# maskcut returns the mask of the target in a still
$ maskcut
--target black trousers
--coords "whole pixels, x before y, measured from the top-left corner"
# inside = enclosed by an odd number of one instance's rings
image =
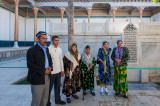
[[[54,90],[55,98],[55,102],[60,102],[61,100],[60,93],[61,79],[61,72],[56,74],[51,74],[50,79],[50,84],[49,93],[48,102],[47,106],[51,106],[50,98],[52,89],[53,87],[53,83],[54,85]]]

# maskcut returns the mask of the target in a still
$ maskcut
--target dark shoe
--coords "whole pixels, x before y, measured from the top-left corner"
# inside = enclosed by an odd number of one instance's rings
[[[51,106],[51,102],[50,102],[46,104],[48,105],[46,106]]]
[[[76,95],[72,95],[72,97],[76,98],[74,99],[78,99],[80,98]]]
[[[59,101],[61,102],[55,102],[55,104],[65,105],[67,103],[63,101]]]
[[[115,93],[116,96],[120,96],[120,94],[119,93]]]
[[[83,94],[86,95],[87,95],[86,91],[84,91]]]
[[[92,96],[95,96],[95,92],[92,91],[90,92]]]
[[[71,99],[69,98],[67,98],[67,103],[71,103]]]
[[[122,96],[127,99],[129,97],[126,95]]]

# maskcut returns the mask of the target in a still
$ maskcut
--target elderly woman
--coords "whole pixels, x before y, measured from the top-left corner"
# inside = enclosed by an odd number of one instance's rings
[[[110,60],[109,56],[110,58],[111,48],[108,47],[109,43],[110,42],[104,41],[103,41],[102,45],[103,44],[102,48],[100,48],[98,52],[97,61],[99,65],[99,77],[101,86],[100,90],[100,94],[103,95],[104,95],[103,86],[104,84],[105,86],[105,91],[106,95],[109,95],[109,92],[107,88],[107,85],[109,85],[109,78],[111,70],[110,67]]]
[[[80,62],[80,69],[82,73],[81,74],[81,86],[84,91],[84,93],[83,91],[84,95],[88,94],[86,92],[86,90],[90,90],[90,93],[94,96],[95,96],[94,87],[94,67],[96,64],[96,60],[94,56],[90,53],[90,46],[87,45],[85,48],[85,52],[82,54]]]
[[[130,57],[129,55],[129,51],[127,47],[123,47],[123,41],[121,40],[117,40],[117,44],[118,46],[114,48],[112,53],[111,57],[114,62],[113,65],[114,63],[114,70],[115,68],[114,75],[114,82],[113,89],[114,89],[116,93],[114,94],[117,96],[121,94],[123,94],[124,98],[128,98],[127,93],[128,89],[127,78],[127,61],[128,61]]]
[[[78,52],[77,45],[74,43],[73,43],[69,50],[65,55],[63,59],[64,65],[65,78],[64,81],[62,93],[65,95],[66,95],[67,99],[67,102],[70,103],[71,103],[70,95],[71,95],[76,99],[80,98],[75,94],[80,91],[81,87],[80,77],[80,73],[79,62],[81,57],[79,53]]]

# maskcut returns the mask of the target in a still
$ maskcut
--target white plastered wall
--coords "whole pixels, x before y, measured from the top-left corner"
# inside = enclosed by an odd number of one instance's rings
[[[1,13],[0,22],[0,40],[5,41],[13,41],[14,39],[14,31],[15,19],[15,15],[14,13],[9,11],[5,9],[0,7],[0,15]],[[33,41],[34,39],[34,18],[28,18],[20,16],[19,17],[19,41]],[[48,18],[38,18],[37,21],[37,31],[47,31],[45,32],[49,33],[49,21],[53,22],[54,23],[61,23],[61,17],[52,17]],[[91,23],[105,23],[106,21],[111,22],[113,21],[113,18],[111,17],[91,17]],[[85,20],[86,24],[88,21],[88,17],[75,17],[74,19],[75,23],[81,23]],[[117,22],[127,22],[127,20],[130,21],[130,17],[116,17],[115,20]],[[144,17],[143,20],[145,22],[151,22],[149,21],[153,20],[153,16],[152,18],[148,17]],[[139,22],[139,17],[131,17],[131,21],[134,22]],[[68,18],[64,17],[64,23],[67,23],[67,19]],[[159,16],[157,13],[156,17],[157,21],[158,19],[160,20],[158,17],[160,17],[160,13]],[[50,40],[50,38],[48,37],[49,39],[47,40]]]

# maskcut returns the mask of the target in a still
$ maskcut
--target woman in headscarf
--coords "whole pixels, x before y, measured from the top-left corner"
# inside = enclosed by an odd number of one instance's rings
[[[104,41],[103,41],[102,45],[103,44],[102,48],[100,48],[98,52],[97,61],[99,65],[99,77],[101,86],[100,90],[100,94],[103,95],[104,95],[103,86],[104,84],[105,86],[105,91],[106,95],[109,95],[109,91],[108,91],[107,87],[109,84],[109,79],[111,71],[110,66],[110,59],[109,59],[111,51],[111,48],[108,47],[109,43],[110,42]]]
[[[124,98],[128,98],[127,93],[128,89],[127,78],[127,62],[130,58],[129,51],[127,47],[123,47],[123,41],[121,40],[117,40],[117,44],[118,46],[114,48],[112,53],[111,57],[114,62],[113,65],[114,63],[114,81],[113,88],[115,91],[116,92],[115,95],[118,96],[121,94],[123,94]]]
[[[88,44],[85,48],[85,50],[83,54],[82,53],[80,62],[81,78],[81,87],[84,91],[83,93],[84,95],[88,94],[86,92],[86,90],[90,90],[90,93],[94,96],[95,96],[94,87],[94,67],[96,64],[96,60],[94,56],[90,53],[90,47]]]
[[[80,76],[80,70],[79,65],[80,57],[81,57],[79,53],[78,54],[77,44],[75,43],[73,43],[69,50],[65,55],[63,59],[64,65],[65,78],[64,81],[62,93],[65,95],[66,95],[67,99],[67,102],[70,103],[71,103],[70,95],[76,99],[80,98],[75,94],[80,91],[81,87]]]

